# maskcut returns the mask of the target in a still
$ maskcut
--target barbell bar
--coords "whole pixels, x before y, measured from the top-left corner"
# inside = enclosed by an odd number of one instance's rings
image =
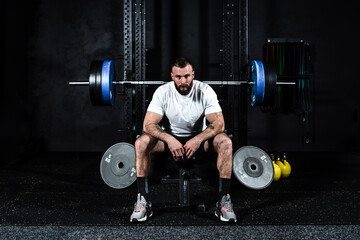
[[[294,79],[307,79],[311,76],[307,75],[281,76],[277,75],[274,65],[271,63],[253,60],[251,63],[251,80],[247,81],[201,81],[210,85],[233,86],[239,86],[245,84],[252,86],[251,93],[251,106],[270,106],[274,104],[275,94],[276,96],[277,85],[294,85],[297,83],[290,81],[276,81],[279,79],[283,79],[287,80]],[[161,85],[167,83],[166,81],[115,81],[114,64],[112,60],[105,60],[103,61],[93,61],[90,66],[89,81],[68,82],[70,86],[89,86],[90,98],[93,105],[100,106],[113,106],[115,97],[114,90],[114,86],[119,85],[129,86],[134,85]]]
[[[124,86],[131,85],[162,85],[169,82],[163,81],[113,81],[112,84],[115,85],[126,85]],[[254,82],[242,81],[228,81],[224,80],[226,81],[201,81],[210,85],[222,85],[237,86],[245,84],[249,84],[250,85],[254,84]],[[76,82],[69,82],[69,85],[74,86],[87,86],[89,85],[89,81],[78,81]],[[293,82],[276,82],[277,85],[294,85],[297,83]],[[303,76],[305,75],[300,75]]]

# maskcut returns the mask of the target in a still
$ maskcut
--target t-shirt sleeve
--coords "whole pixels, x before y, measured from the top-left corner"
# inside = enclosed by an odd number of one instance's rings
[[[205,92],[205,100],[206,98],[205,105],[205,115],[212,113],[218,112],[222,112],[222,110],[219,104],[219,102],[217,96],[217,95],[213,89],[209,86],[207,86]]]
[[[157,88],[153,95],[152,99],[148,107],[147,111],[153,112],[162,115],[164,115],[163,103],[162,99],[163,95],[161,93],[161,89],[159,88]]]

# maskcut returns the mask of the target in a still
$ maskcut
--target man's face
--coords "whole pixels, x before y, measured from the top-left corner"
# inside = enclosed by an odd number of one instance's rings
[[[184,68],[180,68],[175,66],[172,68],[171,77],[174,80],[175,86],[179,93],[183,95],[186,95],[191,91],[193,79],[194,79],[194,72],[191,65],[188,65]]]

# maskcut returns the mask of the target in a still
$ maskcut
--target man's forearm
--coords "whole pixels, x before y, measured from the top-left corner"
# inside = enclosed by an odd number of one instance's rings
[[[144,132],[149,134],[154,137],[162,141],[167,142],[169,138],[172,138],[172,136],[164,131],[157,123],[150,123],[146,125],[144,129]]]
[[[208,125],[206,129],[194,137],[196,139],[201,142],[203,142],[211,138],[224,131],[224,125],[219,122],[216,121]]]

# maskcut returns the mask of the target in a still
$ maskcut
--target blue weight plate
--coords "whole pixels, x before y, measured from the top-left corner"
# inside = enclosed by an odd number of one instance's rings
[[[253,85],[251,95],[251,105],[254,106],[258,106],[262,104],[264,99],[265,87],[265,78],[264,67],[262,61],[257,61],[253,60],[252,63],[251,67],[252,71],[252,77]]]
[[[114,76],[114,66],[113,61],[109,60],[105,60],[104,62],[103,60],[102,73],[102,79],[101,83],[102,95],[103,105],[112,106],[114,105],[114,95],[113,84],[112,84]]]

